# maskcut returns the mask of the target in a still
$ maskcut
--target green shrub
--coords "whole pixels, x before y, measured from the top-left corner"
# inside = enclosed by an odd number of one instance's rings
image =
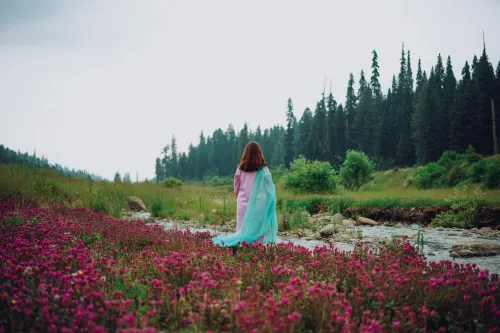
[[[299,228],[303,229],[310,228],[308,217],[308,213],[304,210],[300,208],[296,208],[290,209],[284,209],[279,212],[279,225],[278,227],[280,231],[287,231],[294,230]]]
[[[159,217],[161,214],[164,208],[164,203],[159,197],[155,197],[152,199],[151,208],[151,212],[154,217]]]
[[[466,180],[467,178],[467,172],[463,167],[459,165],[454,165],[446,175],[444,179],[444,185],[450,187],[456,186],[458,184]]]
[[[488,161],[483,159],[479,161],[472,165],[472,168],[470,169],[468,177],[470,178],[473,183],[481,183],[484,181],[484,177],[486,173],[486,171],[488,167]]]
[[[468,162],[470,163],[474,163],[480,161],[482,158],[482,156],[476,152],[476,150],[470,144],[466,150],[466,157]]]
[[[441,178],[444,174],[446,170],[443,166],[435,162],[432,162],[418,169],[415,174],[415,184],[418,189],[429,189],[434,187],[438,187],[442,185]]]
[[[92,180],[90,183],[89,181],[88,193],[86,193],[84,206],[91,210],[108,214],[118,218],[121,217],[121,210],[126,207],[125,199],[121,190],[119,183],[100,182],[99,184],[94,184]]]
[[[465,159],[465,155],[457,153],[458,152],[451,150],[449,150],[444,152],[440,158],[437,163],[441,166],[447,169],[448,169],[455,165],[457,161],[461,161]]]
[[[346,189],[354,190],[358,190],[364,183],[368,181],[374,169],[374,165],[372,161],[367,157],[365,153],[351,150],[347,151],[346,159],[340,169],[340,176]]]
[[[335,189],[337,185],[337,178],[335,170],[331,168],[330,164],[327,162],[313,161],[308,161],[304,158],[299,158],[291,163],[290,170],[284,177],[284,183],[287,188],[300,192],[310,192],[314,193],[329,192]]]
[[[500,157],[495,156],[491,158],[486,159],[482,159],[474,164],[470,170],[469,175],[468,174],[470,180],[475,183],[481,183],[487,188],[491,189],[500,188]]]
[[[451,205],[451,210],[440,214],[431,222],[431,226],[450,228],[468,228],[473,226],[475,222],[477,212],[479,207],[484,204],[483,198],[485,194],[477,187],[471,194],[467,188],[456,188],[453,195],[451,198],[444,199]]]
[[[151,202],[151,212],[154,218],[155,217],[170,217],[175,213],[174,209],[170,208],[167,203],[159,197],[154,197]]]
[[[275,182],[279,182],[287,172],[287,169],[282,165],[281,165],[275,168],[271,168],[270,172],[271,170],[272,177]]]
[[[168,188],[179,187],[183,185],[183,182],[180,180],[174,177],[169,177],[163,181],[163,185]]]
[[[500,161],[498,158],[496,161],[492,160],[491,159],[487,165],[486,171],[484,177],[484,184],[486,188],[491,189],[500,188]]]
[[[233,184],[233,180],[231,178],[227,177],[225,177],[213,176],[211,180],[211,186],[215,187],[220,186],[226,186],[231,185]]]

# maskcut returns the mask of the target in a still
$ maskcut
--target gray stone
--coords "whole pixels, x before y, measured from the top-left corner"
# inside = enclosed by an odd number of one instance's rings
[[[135,196],[130,196],[126,198],[127,203],[130,209],[137,212],[142,211],[146,211],[147,213],[147,209],[145,205],[141,199],[139,197]]]
[[[500,244],[491,242],[481,241],[473,241],[455,244],[452,247],[451,251],[450,256],[455,257],[471,257],[488,256],[492,256],[500,254]]]
[[[335,225],[343,225],[343,222],[344,218],[340,213],[336,213],[333,217],[332,219],[332,223]]]
[[[334,225],[332,224],[330,224],[324,227],[324,228],[320,230],[320,235],[323,237],[329,237],[333,235],[336,231],[336,229]]]
[[[358,217],[357,222],[362,225],[377,226],[378,224],[377,222],[371,219],[363,217]]]
[[[342,224],[344,227],[351,228],[355,227],[355,222],[349,219],[347,220],[343,220]]]

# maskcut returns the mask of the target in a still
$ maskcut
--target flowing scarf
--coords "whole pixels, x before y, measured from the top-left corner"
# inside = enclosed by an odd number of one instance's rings
[[[214,237],[212,242],[216,245],[228,246],[229,247],[238,245],[240,243],[253,243],[263,236],[263,244],[276,243],[277,228],[276,202],[275,187],[268,167],[262,167],[256,174],[247,206],[243,219],[241,228],[233,234],[222,236]]]

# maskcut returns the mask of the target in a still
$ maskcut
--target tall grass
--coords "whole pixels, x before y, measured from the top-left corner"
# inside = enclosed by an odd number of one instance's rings
[[[0,200],[16,197],[19,203],[26,200],[41,202],[48,201],[59,201],[70,207],[85,207],[95,211],[100,211],[118,217],[126,206],[125,197],[134,195],[140,197],[154,216],[187,220],[196,219],[204,223],[214,224],[236,219],[236,199],[234,195],[232,185],[221,185],[217,182],[217,186],[187,183],[180,187],[170,188],[155,183],[114,183],[102,181],[93,182],[86,180],[66,178],[54,171],[35,169],[17,165],[0,165]],[[385,175],[376,174],[371,191],[364,187],[361,191],[353,192],[339,189],[332,195],[315,195],[295,193],[282,188],[278,182],[277,187],[278,209],[287,208],[292,215],[295,210],[303,210],[313,213],[320,211],[338,212],[347,207],[376,207],[383,208],[402,207],[439,206],[450,205],[445,199],[453,195],[453,189],[418,190],[414,188],[404,188],[401,184],[403,178],[408,175],[407,170],[398,170]],[[485,191],[484,205],[500,205],[500,190]],[[475,187],[472,185],[466,188],[472,192]],[[383,187],[384,182],[388,185]]]

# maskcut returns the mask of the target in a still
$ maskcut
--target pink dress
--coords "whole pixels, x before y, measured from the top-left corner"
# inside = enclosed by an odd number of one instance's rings
[[[236,231],[237,231],[241,228],[244,217],[255,178],[257,172],[247,172],[243,171],[238,168],[235,173],[234,178],[234,192],[237,198],[237,208]],[[254,243],[262,243],[263,237],[258,240]]]

